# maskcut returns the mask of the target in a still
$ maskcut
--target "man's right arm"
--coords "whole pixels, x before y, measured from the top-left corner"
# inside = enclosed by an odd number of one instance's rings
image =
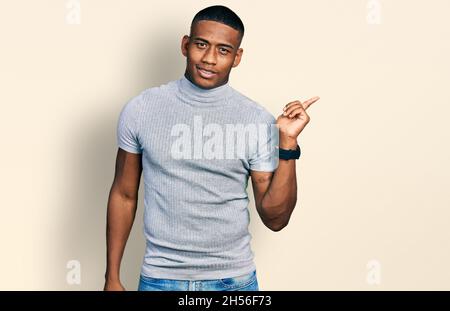
[[[138,154],[127,152],[119,148],[117,154],[114,180],[109,195],[107,210],[107,227],[106,231],[107,249],[107,266],[105,276],[105,283],[104,290],[125,290],[120,281],[120,265],[127,240],[133,224],[136,212],[138,199],[138,193],[142,169],[142,154]]]

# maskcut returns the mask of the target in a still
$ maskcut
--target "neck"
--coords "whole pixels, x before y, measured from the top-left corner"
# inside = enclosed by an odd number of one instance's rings
[[[232,89],[228,82],[219,86],[212,88],[208,89],[202,88],[192,82],[188,74],[185,73],[177,82],[178,89],[178,93],[181,100],[192,106],[200,107],[222,106],[227,104],[227,101],[232,94]]]

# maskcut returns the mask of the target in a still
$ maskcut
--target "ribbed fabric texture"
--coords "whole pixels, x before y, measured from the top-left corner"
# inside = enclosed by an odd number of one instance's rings
[[[250,245],[251,235],[248,230],[249,220],[247,187],[250,170],[265,171],[274,171],[279,163],[273,153],[255,152],[248,150],[245,158],[205,158],[194,145],[206,146],[208,138],[205,128],[209,124],[214,124],[212,128],[222,128],[225,135],[227,124],[275,124],[275,118],[263,107],[226,84],[209,90],[202,89],[192,83],[184,76],[157,87],[148,88],[127,102],[120,113],[117,129],[117,143],[120,148],[131,153],[142,153],[143,174],[145,190],[144,203],[144,232],[147,243],[141,273],[149,277],[184,280],[205,280],[238,276],[255,270],[254,255]],[[191,158],[174,158],[173,153],[181,136],[181,129],[190,132]],[[266,141],[258,141],[258,144],[270,144],[274,138],[269,135]]]

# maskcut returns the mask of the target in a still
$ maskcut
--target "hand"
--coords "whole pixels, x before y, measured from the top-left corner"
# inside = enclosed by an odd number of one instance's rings
[[[104,291],[125,291],[125,289],[121,283],[120,281],[106,281],[104,287]]]
[[[283,109],[284,112],[277,118],[276,124],[279,129],[280,133],[280,138],[283,138],[283,136],[289,139],[296,140],[298,136],[304,128],[309,122],[310,118],[306,112],[306,109],[315,102],[321,98],[316,96],[302,103],[298,100],[288,103]]]

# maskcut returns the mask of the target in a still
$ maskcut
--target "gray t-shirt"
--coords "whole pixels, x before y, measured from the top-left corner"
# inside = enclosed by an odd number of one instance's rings
[[[255,270],[254,255],[250,245],[251,235],[248,230],[249,219],[247,188],[250,170],[274,172],[278,165],[278,156],[274,147],[278,142],[278,132],[274,132],[275,119],[265,108],[232,88],[228,83],[212,89],[202,89],[191,82],[184,76],[157,87],[148,88],[127,102],[120,114],[117,127],[117,141],[120,148],[131,153],[142,153],[142,160],[145,192],[144,201],[144,233],[146,240],[146,250],[141,271],[144,276],[159,278],[186,280],[201,280],[233,277]],[[258,136],[250,135],[250,124],[265,125],[267,130],[257,126]],[[240,153],[243,137],[251,137],[244,144],[245,153]],[[249,132],[239,131],[244,125]]]

